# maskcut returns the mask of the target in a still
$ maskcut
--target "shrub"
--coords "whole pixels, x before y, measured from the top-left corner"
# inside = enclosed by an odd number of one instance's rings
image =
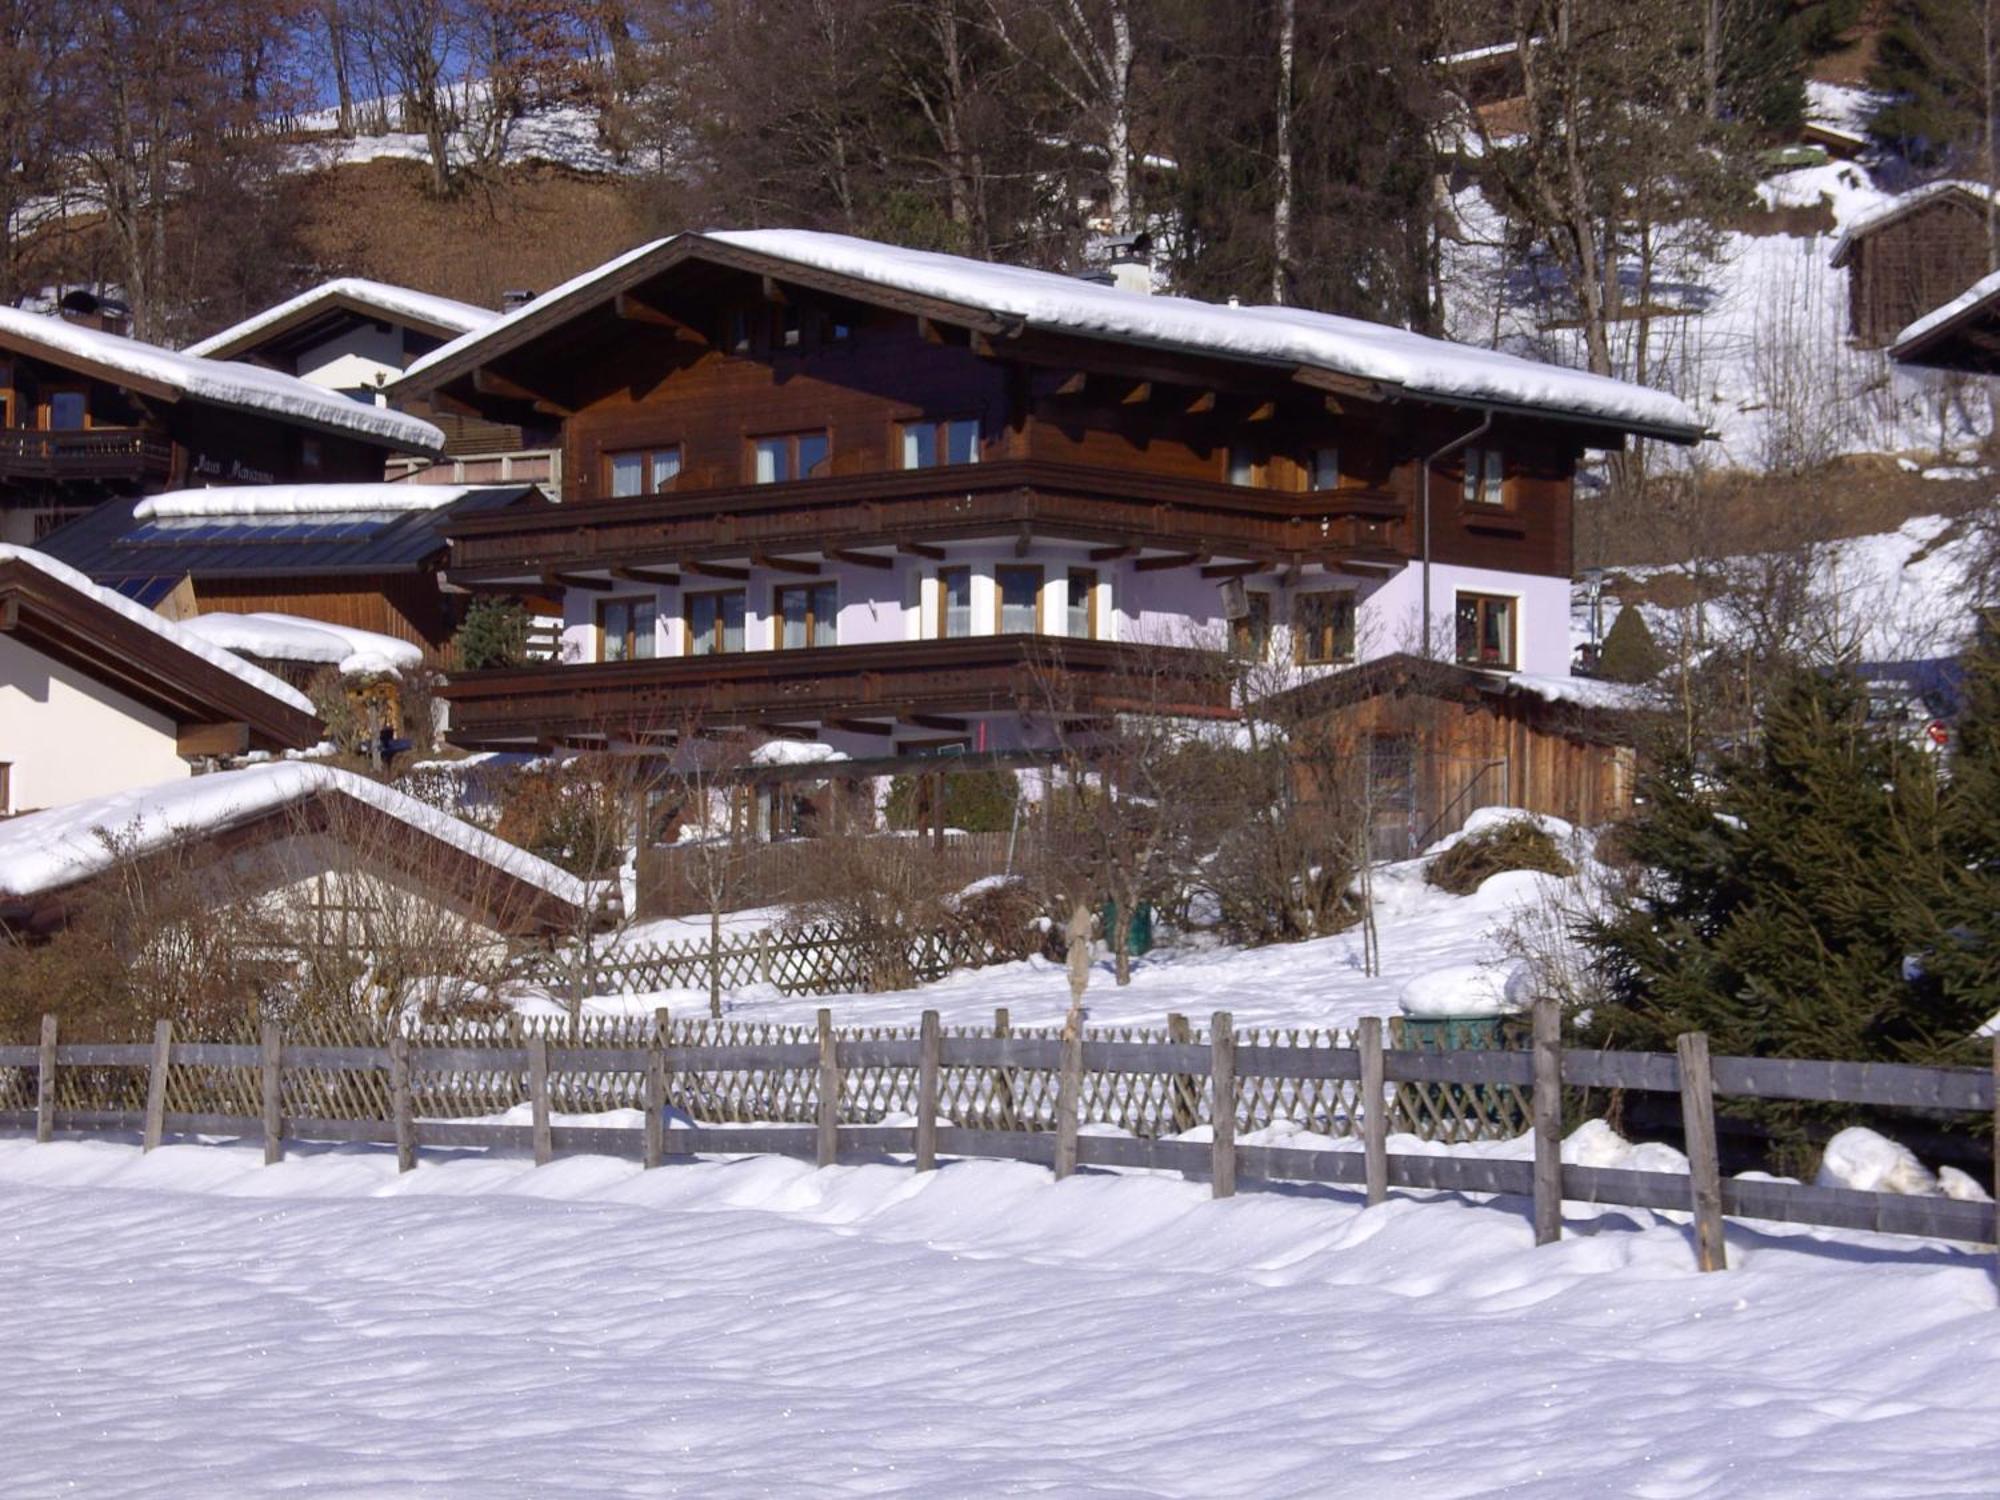
[[[1605,637],[1597,666],[1597,676],[1609,681],[1631,684],[1650,682],[1666,665],[1666,659],[1655,642],[1642,614],[1636,606],[1626,606],[1619,614]]]
[[[518,666],[525,660],[531,619],[525,607],[517,599],[482,596],[472,600],[452,641],[458,667],[465,670]]]
[[[1019,793],[1018,779],[1010,772],[998,769],[942,773],[944,826],[971,832],[1005,832],[1012,826]],[[907,775],[892,779],[886,811],[889,826],[898,830],[916,827],[923,777]]]
[[[1533,821],[1521,816],[1474,831],[1435,856],[1425,865],[1426,882],[1457,895],[1471,894],[1491,875],[1512,870],[1529,870],[1565,877],[1574,874],[1574,866],[1560,851],[1553,836]]]

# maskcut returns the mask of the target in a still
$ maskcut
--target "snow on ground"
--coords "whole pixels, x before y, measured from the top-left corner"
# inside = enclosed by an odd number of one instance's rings
[[[1468,1495],[1877,1498],[1990,1494],[2000,1465],[2000,1338],[1989,1255],[1929,1242],[1730,1225],[1728,1273],[1697,1275],[1686,1228],[1644,1211],[1570,1207],[1567,1238],[1537,1249],[1520,1203],[1403,1194],[1372,1210],[1344,1191],[1249,1193],[1224,1203],[1177,1179],[1083,1173],[1061,1184],[1026,1164],[956,1162],[925,1178],[891,1164],[825,1169],[775,1158],[679,1163],[654,1171],[587,1156],[536,1169],[520,1158],[432,1153],[404,1178],[379,1148],[305,1152],[265,1169],[257,1147],[5,1142],[0,1142],[0,1212],[8,1226],[4,1297],[16,1397],[0,1409],[8,1489],[19,1494],[448,1496],[1044,1493],[1099,1496],[1317,1494],[1444,1500]]]

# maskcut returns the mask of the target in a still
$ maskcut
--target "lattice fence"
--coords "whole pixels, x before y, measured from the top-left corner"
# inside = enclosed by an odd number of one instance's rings
[[[804,1065],[668,1072],[669,1106],[701,1124],[810,1124],[817,1118],[819,1069]],[[1086,1072],[1082,1080],[1079,1118],[1149,1138],[1172,1136],[1214,1121],[1214,1103],[1208,1074]],[[946,1066],[939,1079],[940,1110],[955,1126],[1044,1133],[1056,1129],[1060,1077],[1051,1069]],[[1392,1129],[1446,1142],[1512,1138],[1528,1128],[1526,1091],[1511,1086],[1402,1083],[1394,1087]],[[419,1027],[408,1033],[411,1044],[476,1054],[483,1049],[517,1048],[534,1035],[558,1047],[645,1048],[655,1039],[653,1018],[585,1017],[574,1028],[566,1017],[515,1018]],[[1352,1079],[1249,1077],[1239,1079],[1233,1109],[1239,1134],[1287,1122],[1317,1134],[1345,1138],[1358,1134],[1359,1085]],[[464,1119],[498,1115],[528,1102],[528,1078],[514,1068],[460,1066],[449,1072],[416,1071],[412,1079],[414,1112],[425,1119]],[[283,1075],[283,1112],[289,1116],[329,1119],[385,1119],[393,1112],[387,1072],[287,1067]],[[166,1109],[176,1113],[256,1115],[261,1107],[258,1070],[175,1062],[168,1068]],[[841,1070],[840,1124],[875,1124],[914,1113],[918,1083],[914,1066],[861,1065]],[[561,1071],[550,1077],[551,1109],[576,1115],[643,1107],[644,1077],[638,1070]],[[801,1023],[672,1019],[665,1040],[672,1046],[814,1045],[817,1029]],[[59,1074],[59,1108],[141,1110],[147,1093],[144,1068],[66,1068]],[[390,1025],[357,1017],[288,1023],[286,1047],[387,1047]],[[1322,1049],[1354,1047],[1353,1033],[1307,1028],[1239,1029],[1238,1045]],[[1207,1029],[1176,1024],[1163,1028],[1087,1028],[1086,1042],[1207,1043]],[[0,1106],[32,1108],[32,1085],[23,1071],[0,1071]],[[837,1030],[841,1040],[915,1039],[917,1027],[867,1026]],[[256,1026],[248,1023],[222,1034],[177,1039],[255,1044]],[[998,1027],[948,1027],[951,1036],[994,1036]],[[1054,1027],[1008,1030],[1016,1037],[1057,1037]]]

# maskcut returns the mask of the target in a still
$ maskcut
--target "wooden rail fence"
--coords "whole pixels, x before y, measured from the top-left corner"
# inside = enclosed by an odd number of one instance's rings
[[[414,1168],[420,1146],[529,1149],[538,1165],[562,1151],[636,1158],[649,1168],[697,1154],[788,1154],[829,1165],[845,1158],[910,1155],[922,1171],[948,1156],[1043,1162],[1061,1179],[1086,1166],[1177,1171],[1210,1182],[1215,1197],[1231,1196],[1240,1181],[1327,1183],[1361,1187],[1372,1205],[1394,1188],[1529,1197],[1538,1244],[1559,1238],[1564,1200],[1692,1213],[1700,1269],[1724,1268],[1723,1219],[1735,1217],[1991,1243],[1997,1239],[1995,1204],[1720,1176],[1714,1141],[1715,1095],[1990,1114],[2000,1189],[2000,1039],[1990,1069],[1709,1056],[1704,1036],[1683,1036],[1672,1055],[1564,1049],[1554,1001],[1536,1005],[1531,1051],[1427,1051],[1384,1046],[1380,1021],[1364,1023],[1346,1048],[1244,1042],[1227,1012],[1217,1012],[1205,1040],[1112,1040],[1070,1035],[948,1032],[929,1011],[913,1035],[839,1035],[825,1009],[815,1025],[752,1041],[679,1041],[661,1021],[644,1045],[578,1046],[531,1034],[515,1047],[433,1045],[396,1033],[381,1047],[297,1044],[266,1024],[255,1043],[176,1042],[164,1021],[149,1044],[62,1043],[55,1016],[44,1017],[38,1046],[0,1046],[0,1068],[34,1078],[33,1104],[0,1098],[0,1128],[32,1129],[40,1142],[60,1132],[139,1132],[147,1150],[174,1133],[261,1137],[267,1162],[281,1159],[286,1140],[393,1143],[401,1170]],[[1689,1174],[1588,1167],[1560,1162],[1563,1086],[1677,1092],[1682,1104]],[[1537,1132],[1532,1161],[1389,1152],[1392,1087],[1411,1084],[1469,1090],[1528,1089]],[[1236,1129],[1243,1086],[1270,1079],[1332,1079],[1356,1084],[1361,1151],[1239,1144]],[[1201,1079],[1214,1109],[1210,1141],[1086,1133],[1085,1076]],[[667,1125],[672,1077],[735,1070],[765,1077],[803,1069],[815,1076],[810,1122]],[[945,1116],[944,1079],[955,1070],[998,1081],[1036,1072],[1057,1079],[1053,1130],[955,1125]],[[496,1072],[526,1077],[530,1125],[424,1118],[420,1079]],[[640,1078],[643,1129],[554,1124],[556,1082],[568,1076]],[[288,1083],[340,1075],[387,1077],[385,1112],[367,1119],[290,1113]],[[842,1124],[841,1102],[854,1075],[883,1068],[909,1070],[917,1082],[911,1124]],[[256,1112],[173,1110],[171,1074],[185,1068],[252,1071],[258,1080]],[[65,1074],[105,1069],[143,1072],[145,1100],[140,1108],[62,1107]]]

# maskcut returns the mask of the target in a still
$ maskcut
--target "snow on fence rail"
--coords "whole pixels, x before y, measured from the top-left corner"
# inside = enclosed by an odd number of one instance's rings
[[[1039,1161],[1064,1178],[1083,1165],[1176,1171],[1208,1180],[1216,1197],[1231,1196],[1239,1179],[1362,1186],[1371,1205],[1396,1187],[1529,1197],[1539,1244],[1559,1238],[1563,1200],[1692,1212],[1701,1269],[1723,1269],[1725,1216],[1981,1242],[2000,1238],[1995,1203],[1827,1188],[1766,1179],[1721,1178],[1715,1143],[1714,1095],[1991,1113],[2000,1187],[2000,1038],[1989,1070],[1787,1059],[1710,1058],[1701,1034],[1681,1036],[1673,1055],[1563,1049],[1555,1003],[1537,1004],[1531,1050],[1438,1052],[1385,1046],[1381,1019],[1363,1020],[1349,1047],[1245,1040],[1221,1011],[1207,1033],[1138,1038],[944,1029],[930,1010],[915,1033],[836,1032],[823,1009],[816,1027],[765,1027],[757,1037],[663,1026],[619,1045],[570,1043],[537,1030],[512,1045],[467,1045],[393,1033],[382,1046],[331,1046],[289,1041],[267,1024],[256,1043],[177,1042],[163,1020],[151,1044],[61,1043],[56,1018],[44,1017],[40,1046],[0,1046],[0,1065],[15,1081],[0,1093],[0,1128],[33,1128],[40,1142],[57,1132],[139,1131],[149,1151],[169,1133],[261,1135],[267,1162],[281,1159],[285,1140],[393,1142],[403,1171],[415,1167],[418,1146],[529,1148],[539,1166],[563,1151],[637,1158],[649,1169],[694,1154],[790,1154],[831,1166],[843,1156],[911,1155],[918,1170],[934,1169],[940,1155]],[[1564,1085],[1678,1092],[1691,1167],[1687,1174],[1567,1165],[1560,1161]],[[1532,1161],[1390,1153],[1393,1084],[1470,1091],[1526,1088],[1536,1137]],[[1270,1080],[1349,1083],[1362,1151],[1237,1144],[1243,1098],[1266,1097]],[[1171,1079],[1176,1111],[1203,1097],[1237,1105],[1211,1113],[1210,1141],[1088,1133],[1087,1079]],[[810,1122],[792,1123],[795,1101],[752,1121],[667,1128],[674,1080],[735,1075],[770,1081],[810,1073]],[[425,1078],[524,1078],[531,1125],[424,1118]],[[642,1129],[552,1123],[561,1080],[638,1079]],[[910,1070],[916,1079],[912,1124],[845,1123],[854,1081],[873,1071]],[[247,1073],[256,1077],[255,1109],[241,1099],[211,1110],[170,1110],[176,1070]],[[381,1079],[382,1113],[338,1118],[293,1112],[324,1097],[325,1079]],[[145,1082],[142,1108],[64,1103],[65,1080],[118,1070]],[[1056,1078],[1053,1129],[1027,1128],[994,1100],[1016,1100],[1014,1082],[1032,1074]],[[945,1082],[954,1073],[980,1078],[978,1124],[958,1123]],[[18,1097],[32,1073],[32,1108]]]

